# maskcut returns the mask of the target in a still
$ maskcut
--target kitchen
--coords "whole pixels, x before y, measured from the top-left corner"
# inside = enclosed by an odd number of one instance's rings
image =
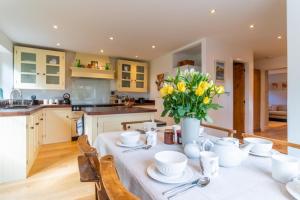
[[[84,132],[90,136],[92,143],[92,138],[97,136],[98,132],[92,133],[87,128],[99,127],[98,121],[89,127],[89,117],[95,115],[92,110],[97,109],[97,117],[96,121],[100,118],[102,130],[100,132],[122,130],[121,121],[154,120],[155,106],[155,100],[148,100],[148,62],[125,60],[102,55],[97,55],[49,49],[29,47],[14,45],[14,87],[8,100],[1,100],[0,118],[1,132],[10,132],[9,138],[3,137],[1,148],[3,151],[14,144],[6,141],[16,142],[11,138],[19,137],[17,147],[14,152],[9,153],[8,157],[15,157],[9,162],[1,162],[2,174],[1,182],[17,180],[26,178],[38,154],[40,145],[73,141]],[[87,130],[79,130],[78,119],[83,124],[79,124]],[[5,124],[18,124],[14,126],[5,126]]]

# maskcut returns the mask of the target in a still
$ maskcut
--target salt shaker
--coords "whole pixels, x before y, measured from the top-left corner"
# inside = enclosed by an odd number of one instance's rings
[[[146,141],[147,145],[155,146],[157,143],[157,133],[154,131],[147,131],[146,134]]]

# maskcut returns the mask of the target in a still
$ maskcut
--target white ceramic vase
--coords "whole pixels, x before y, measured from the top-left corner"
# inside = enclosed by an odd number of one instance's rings
[[[182,121],[182,144],[184,145],[190,143],[192,143],[194,141],[198,141],[199,137],[200,122],[201,121],[195,118],[184,118]]]

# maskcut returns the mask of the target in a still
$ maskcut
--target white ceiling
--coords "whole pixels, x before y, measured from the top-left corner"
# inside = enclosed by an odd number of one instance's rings
[[[254,50],[256,58],[272,57],[286,54],[286,23],[285,0],[155,0],[0,0],[0,30],[7,34],[14,42],[55,48],[57,42],[61,44],[60,48],[69,50],[92,53],[98,53],[102,48],[106,55],[134,58],[137,54],[140,59],[150,60],[203,37],[212,36],[223,40],[231,44],[249,47]],[[209,11],[213,7],[217,12],[212,16]],[[255,24],[255,30],[249,30],[249,24]],[[59,26],[58,30],[52,29],[54,24]],[[278,34],[283,36],[282,40],[277,39]],[[109,40],[110,35],[114,37],[113,41]],[[155,49],[150,48],[154,43]]]

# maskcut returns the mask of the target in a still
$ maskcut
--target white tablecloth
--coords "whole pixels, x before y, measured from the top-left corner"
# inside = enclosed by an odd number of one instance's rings
[[[183,194],[176,197],[176,199],[181,200],[199,199],[204,200],[280,200],[293,199],[288,193],[285,188],[285,185],[275,181],[271,176],[271,159],[250,156],[240,166],[232,168],[220,168],[219,175],[211,180],[210,184],[204,188],[196,187]],[[173,184],[164,184],[154,180],[147,175],[146,170],[147,168],[153,161],[154,154],[163,150],[173,150],[182,152],[183,150],[180,145],[167,145],[162,142],[163,134],[159,132],[159,144],[148,150],[140,150],[128,153],[121,153],[125,149],[116,145],[120,132],[110,132],[108,133],[104,133],[98,136],[94,144],[101,156],[109,154],[113,155],[114,157],[118,173],[124,185],[132,192],[144,200],[162,200],[167,198],[162,195],[162,192],[174,186]],[[199,163],[195,160],[189,160],[188,164],[190,165],[195,172],[195,176],[200,175],[200,170]]]

